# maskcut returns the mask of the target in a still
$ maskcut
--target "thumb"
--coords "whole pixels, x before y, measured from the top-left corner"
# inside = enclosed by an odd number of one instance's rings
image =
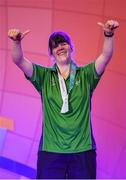
[[[29,32],[30,34],[30,30],[27,30],[23,32],[22,35],[22,40]]]
[[[102,27],[104,31],[109,31],[110,30],[107,26],[107,25],[100,22],[96,23]]]
[[[104,28],[104,24],[100,22],[97,23],[97,24]]]

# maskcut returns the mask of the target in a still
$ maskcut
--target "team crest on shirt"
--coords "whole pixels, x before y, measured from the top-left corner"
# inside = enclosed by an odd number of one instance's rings
[[[77,86],[80,85],[80,79],[77,78],[75,82],[76,87]]]
[[[51,86],[55,86],[55,81],[53,75],[51,78]]]

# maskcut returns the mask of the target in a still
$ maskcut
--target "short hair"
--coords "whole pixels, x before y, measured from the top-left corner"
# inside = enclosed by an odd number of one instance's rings
[[[60,32],[54,32],[50,35],[49,40],[48,46],[49,54],[52,55],[52,52],[53,48],[57,47],[58,45],[59,44],[65,42],[69,44],[72,50],[73,50],[73,45],[72,45],[70,37],[68,36],[69,35],[64,32],[58,31]]]

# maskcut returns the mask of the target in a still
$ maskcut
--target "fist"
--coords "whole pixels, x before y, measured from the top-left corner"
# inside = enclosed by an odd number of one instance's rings
[[[8,37],[14,41],[21,41],[25,36],[26,35],[31,31],[28,30],[24,32],[22,32],[18,29],[10,29],[8,32]]]
[[[103,29],[105,32],[114,32],[115,29],[119,27],[119,23],[117,21],[113,20],[109,20],[104,24],[100,22],[98,22],[98,26],[99,24]]]

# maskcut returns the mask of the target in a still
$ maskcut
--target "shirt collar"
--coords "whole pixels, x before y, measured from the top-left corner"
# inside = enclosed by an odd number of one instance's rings
[[[52,71],[56,72],[57,70],[57,64],[56,63],[49,69]],[[79,68],[76,64],[76,70],[79,70]]]

